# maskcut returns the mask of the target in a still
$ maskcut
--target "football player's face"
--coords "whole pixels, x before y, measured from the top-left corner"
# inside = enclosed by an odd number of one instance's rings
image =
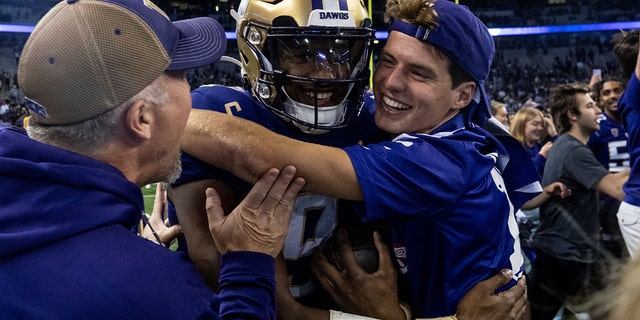
[[[620,98],[624,90],[623,86],[620,82],[616,81],[608,81],[603,83],[602,87],[599,93],[599,99],[598,103],[600,108],[604,111],[608,113],[613,113],[617,112],[617,105]]]
[[[327,40],[301,38],[281,42],[278,48],[279,68],[289,75],[308,79],[331,80],[348,80],[351,75],[351,49],[346,41],[326,39]],[[285,90],[292,99],[307,105],[316,105],[315,97],[319,107],[338,105],[344,98],[349,88],[349,84],[327,83],[318,82],[314,88],[313,82],[293,80],[285,86]]]

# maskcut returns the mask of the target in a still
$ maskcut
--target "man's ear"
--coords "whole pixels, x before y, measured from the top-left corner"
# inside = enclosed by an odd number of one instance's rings
[[[474,81],[468,81],[461,84],[455,89],[456,93],[456,99],[454,105],[454,109],[461,109],[469,105],[474,95],[477,86]]]
[[[125,114],[125,123],[131,135],[137,138],[144,139],[150,139],[151,135],[151,124],[153,123],[154,115],[152,111],[153,109],[151,105],[145,100],[139,99],[132,103]]]

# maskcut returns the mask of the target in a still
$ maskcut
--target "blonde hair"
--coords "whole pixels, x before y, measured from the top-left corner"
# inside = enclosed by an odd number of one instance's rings
[[[396,19],[404,20],[415,25],[420,25],[432,29],[437,25],[438,19],[437,13],[433,8],[433,1],[423,0],[388,0],[385,7],[384,21],[388,23]]]
[[[505,104],[494,100],[493,99],[490,103],[491,111],[492,115],[494,115],[495,116],[497,114],[498,110],[505,107]]]
[[[522,145],[526,145],[526,140],[525,133],[526,123],[532,119],[539,116],[543,121],[544,115],[540,110],[533,108],[523,108],[515,113],[514,117],[511,122],[510,128],[510,132]]]

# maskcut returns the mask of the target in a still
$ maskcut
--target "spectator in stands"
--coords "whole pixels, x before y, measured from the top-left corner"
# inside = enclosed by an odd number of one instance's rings
[[[0,126],[0,183],[3,195],[0,205],[0,290],[4,294],[0,302],[1,317],[11,319],[275,319],[275,294],[274,257],[281,251],[294,200],[304,183],[292,166],[267,170],[244,201],[228,217],[223,214],[219,198],[212,188],[206,192],[210,231],[222,256],[218,294],[208,287],[185,256],[140,237],[132,230],[145,212],[140,187],[149,183],[171,179],[179,174],[179,143],[191,108],[189,90],[184,70],[210,64],[223,55],[226,45],[224,30],[216,21],[208,17],[172,22],[152,2],[135,0],[77,0],[60,2],[41,20],[25,46],[19,67],[20,84],[29,99],[28,105],[33,113],[29,123],[29,138],[17,127]]]
[[[2,103],[0,106],[0,122],[9,122],[10,107],[8,99],[4,99],[3,98]]]
[[[513,136],[524,146],[533,162],[540,176],[542,176],[547,156],[553,142],[543,140],[547,135],[547,127],[553,122],[547,122],[543,113],[538,108],[525,107],[517,111],[511,124],[510,131]]]
[[[508,113],[504,104],[500,102],[493,100],[491,102],[491,111],[493,116],[503,125],[508,129],[510,125],[509,119],[508,117]]]
[[[510,127],[510,132],[524,147],[534,164],[536,172],[541,180],[548,152],[552,144],[549,140],[543,146],[541,143],[546,131],[546,126],[544,114],[532,105],[531,107],[524,107],[516,112]],[[527,260],[525,262],[525,269],[528,273],[531,267],[531,263],[535,258],[535,250],[533,250],[531,243],[531,237],[537,228],[540,222],[539,211],[539,205],[536,201],[536,205],[531,208],[524,208],[516,212],[520,233],[520,237]]]

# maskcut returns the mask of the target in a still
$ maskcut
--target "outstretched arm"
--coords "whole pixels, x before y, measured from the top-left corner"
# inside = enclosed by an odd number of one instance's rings
[[[638,79],[640,79],[640,52],[639,50],[636,63],[635,74]]]
[[[537,208],[543,204],[547,201],[553,196],[559,196],[563,199],[571,195],[571,190],[566,187],[562,182],[555,181],[549,185],[543,188],[543,192],[538,195],[524,204],[521,209],[526,210],[531,210]]]
[[[608,195],[618,200],[618,201],[622,201],[624,196],[624,192],[622,188],[625,183],[629,179],[630,169],[628,168],[620,172],[615,173],[611,173],[605,176],[593,186],[595,189]]]
[[[305,190],[338,198],[353,200],[363,200],[362,192],[349,157],[342,149],[298,141],[275,133],[251,121],[212,111],[192,109],[181,144],[182,150],[200,160],[224,169],[249,182],[255,182],[260,175],[270,168],[281,168],[290,164],[296,166],[299,175],[305,177],[306,183]]]

